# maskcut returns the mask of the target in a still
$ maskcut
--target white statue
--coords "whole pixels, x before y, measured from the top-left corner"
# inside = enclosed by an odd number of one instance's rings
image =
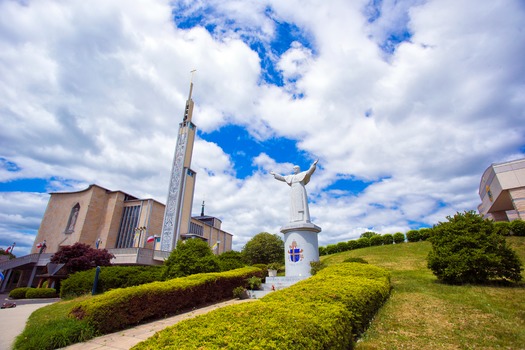
[[[283,176],[270,171],[270,174],[274,176],[275,179],[285,182],[291,187],[290,204],[290,222],[306,222],[310,223],[310,216],[309,212],[307,194],[305,186],[310,180],[311,175],[314,173],[318,160],[316,160],[307,171],[300,172],[300,166],[293,166],[293,175]]]

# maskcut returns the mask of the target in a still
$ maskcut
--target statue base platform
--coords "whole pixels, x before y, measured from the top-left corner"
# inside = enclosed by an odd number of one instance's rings
[[[285,250],[285,273],[287,278],[292,277],[305,278],[311,276],[311,269],[310,262],[319,261],[318,242],[318,234],[322,228],[310,222],[291,222],[280,228],[280,231],[284,234]]]

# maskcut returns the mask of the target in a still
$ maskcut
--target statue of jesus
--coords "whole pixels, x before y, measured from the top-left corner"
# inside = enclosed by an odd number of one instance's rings
[[[300,166],[293,166],[293,174],[285,176],[277,174],[272,171],[270,173],[277,180],[285,182],[291,187],[290,204],[290,222],[305,222],[310,223],[310,216],[309,212],[307,194],[305,186],[310,180],[310,178],[316,169],[317,159],[307,171],[300,172]]]

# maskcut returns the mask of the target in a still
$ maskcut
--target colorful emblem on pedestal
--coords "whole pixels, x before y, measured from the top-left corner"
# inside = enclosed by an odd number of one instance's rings
[[[303,249],[298,248],[296,241],[294,240],[290,246],[289,247],[288,254],[291,262],[298,262],[303,260]]]

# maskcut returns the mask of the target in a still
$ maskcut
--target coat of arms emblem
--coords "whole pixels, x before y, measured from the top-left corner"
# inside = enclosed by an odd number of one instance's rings
[[[297,245],[297,241],[296,243],[295,239],[289,247],[288,254],[291,262],[298,262],[303,260],[303,249],[300,249]]]

